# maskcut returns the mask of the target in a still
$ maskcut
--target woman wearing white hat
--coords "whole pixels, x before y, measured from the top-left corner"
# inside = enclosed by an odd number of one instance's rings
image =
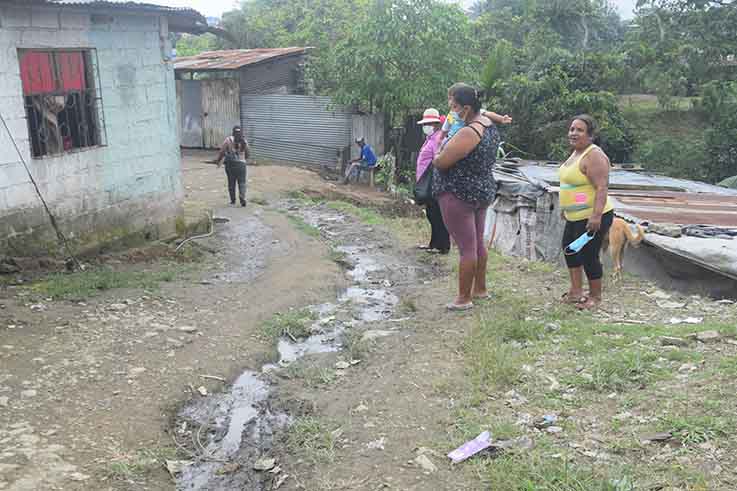
[[[424,111],[422,119],[416,123],[422,126],[423,133],[427,136],[419,153],[416,164],[416,182],[420,181],[426,172],[433,174],[431,163],[440,146],[443,136],[441,129],[443,118],[437,109],[430,108]],[[443,220],[438,202],[431,196],[423,202],[426,206],[426,215],[431,227],[431,238],[428,246],[422,245],[417,247],[430,252],[438,252],[446,255],[450,249],[450,237]]]

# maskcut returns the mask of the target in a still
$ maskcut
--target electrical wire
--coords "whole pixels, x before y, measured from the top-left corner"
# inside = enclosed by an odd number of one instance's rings
[[[36,193],[43,205],[45,210],[56,233],[58,240],[66,250],[75,268],[76,269],[81,270],[82,266],[76,257],[67,239],[58,226],[57,222],[55,217],[49,208],[19,148],[1,112],[0,115],[0,119],[15,149],[18,156],[22,162],[28,176],[35,189]]]

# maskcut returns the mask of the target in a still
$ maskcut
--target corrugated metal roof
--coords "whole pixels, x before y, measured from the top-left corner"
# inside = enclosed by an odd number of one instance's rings
[[[260,63],[265,61],[287,56],[305,54],[309,48],[303,47],[290,47],[286,48],[271,48],[232,50],[209,51],[193,56],[177,58],[174,63],[175,70],[197,71],[216,70],[236,70],[248,65]]]
[[[5,3],[14,4],[24,6],[54,6],[74,8],[82,8],[92,10],[101,10],[105,9],[126,10],[132,12],[146,12],[176,15],[178,17],[184,16],[191,22],[207,26],[207,22],[204,16],[194,9],[186,7],[173,7],[165,6],[149,3],[126,0],[5,0]]]
[[[610,188],[617,189],[648,189],[702,193],[737,196],[737,190],[721,187],[707,183],[650,174],[614,168],[610,173]],[[561,162],[534,161],[513,159],[506,161],[499,161],[496,166],[508,172],[518,173],[526,177],[544,181],[552,185],[558,186],[558,168]]]
[[[163,12],[167,12],[190,13],[195,14],[204,20],[204,17],[194,9],[186,7],[172,7],[142,2],[136,2],[128,0],[35,0],[35,2],[28,2],[31,3],[72,6],[77,6],[92,7],[137,10],[143,10]]]
[[[209,26],[204,16],[192,8],[180,8],[127,0],[0,0],[2,4],[24,7],[54,7],[91,13],[113,11],[121,11],[133,13],[164,15],[168,17],[170,30],[174,32],[186,32],[196,34],[210,32],[227,37],[227,32]]]
[[[619,214],[628,216],[649,223],[671,223],[681,225],[707,225],[719,227],[737,228],[737,196],[730,196],[702,193],[691,193],[664,191],[629,191],[616,190],[610,191],[610,195],[615,201],[615,211]]]
[[[615,212],[619,215],[628,217],[639,222],[654,223],[670,223],[680,225],[705,225],[729,228],[737,228],[737,190],[717,186],[701,182],[633,172],[622,170],[612,170],[610,174],[610,188],[609,193],[615,202]],[[530,179],[545,182],[552,186],[558,186],[558,162],[518,161],[498,161],[496,169],[505,173],[504,175],[522,180]]]

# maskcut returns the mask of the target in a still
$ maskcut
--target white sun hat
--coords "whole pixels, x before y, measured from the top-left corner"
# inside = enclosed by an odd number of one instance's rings
[[[437,123],[441,123],[440,114],[438,110],[434,108],[429,108],[423,112],[423,118],[416,123],[419,125],[432,124]]]

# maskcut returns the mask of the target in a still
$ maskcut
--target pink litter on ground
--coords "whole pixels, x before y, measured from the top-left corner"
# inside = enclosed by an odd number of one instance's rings
[[[447,455],[455,464],[463,461],[483,450],[489,447],[492,439],[489,431],[485,431],[478,436],[476,438],[465,443],[461,446],[451,452]]]

